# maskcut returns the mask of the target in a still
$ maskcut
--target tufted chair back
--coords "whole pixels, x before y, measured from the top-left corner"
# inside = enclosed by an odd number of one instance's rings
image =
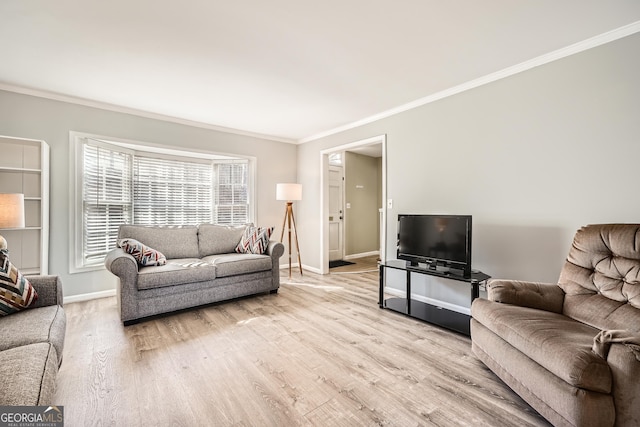
[[[561,272],[558,285],[565,291],[563,314],[576,320],[602,330],[623,329],[640,332],[640,224],[601,224],[582,227],[576,234],[566,262]]]

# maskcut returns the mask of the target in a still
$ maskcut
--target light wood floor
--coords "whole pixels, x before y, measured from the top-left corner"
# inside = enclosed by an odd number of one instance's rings
[[[284,426],[300,425],[323,426],[460,426],[547,426],[546,422],[511,391],[473,356],[468,338],[377,307],[377,273],[319,275],[305,272],[304,278],[284,279],[278,294],[258,296],[181,312],[125,327],[119,321],[115,297],[65,305],[67,328],[63,362],[59,373],[55,403],[64,406],[66,426]]]
[[[353,263],[353,264],[345,266],[330,268],[330,274],[348,274],[370,272],[378,271],[378,258],[377,254],[372,256],[369,256],[352,259],[347,260]]]

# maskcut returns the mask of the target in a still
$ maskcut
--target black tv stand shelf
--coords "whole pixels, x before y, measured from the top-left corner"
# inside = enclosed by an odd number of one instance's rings
[[[380,275],[379,304],[380,308],[386,308],[399,313],[447,328],[466,335],[470,335],[470,316],[466,314],[457,312],[446,308],[420,301],[411,298],[411,273],[423,274],[458,281],[470,283],[470,302],[479,297],[480,285],[488,280],[491,276],[474,270],[469,278],[453,272],[440,271],[408,265],[406,261],[392,260],[380,264]],[[384,291],[386,283],[385,269],[401,270],[406,272],[406,298],[394,297],[384,300]]]

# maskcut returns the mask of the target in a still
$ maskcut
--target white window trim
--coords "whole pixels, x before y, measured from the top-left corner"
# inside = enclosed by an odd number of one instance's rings
[[[257,166],[257,159],[252,156],[208,151],[149,143],[74,131],[69,131],[69,150],[70,154],[69,163],[70,176],[69,183],[70,206],[69,225],[70,245],[69,268],[70,274],[82,273],[92,271],[105,270],[104,264],[88,266],[84,266],[82,259],[83,237],[83,202],[82,198],[83,188],[83,143],[85,139],[92,139],[121,147],[128,151],[158,154],[174,158],[180,157],[192,160],[219,160],[244,159],[248,161],[249,175],[249,208],[248,217],[250,222],[256,222],[257,214],[256,176]]]

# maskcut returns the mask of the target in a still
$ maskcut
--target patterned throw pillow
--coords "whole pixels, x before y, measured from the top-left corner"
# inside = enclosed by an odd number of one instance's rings
[[[265,254],[269,243],[270,237],[274,229],[274,227],[267,228],[248,226],[245,230],[242,237],[235,250],[238,253]]]
[[[0,316],[4,316],[15,313],[28,307],[36,301],[38,297],[36,290],[30,283],[10,261],[7,254],[4,251],[0,251]]]
[[[132,255],[141,266],[156,266],[165,265],[167,261],[165,256],[157,250],[153,249],[134,239],[126,238],[118,241],[116,244],[126,252]]]

